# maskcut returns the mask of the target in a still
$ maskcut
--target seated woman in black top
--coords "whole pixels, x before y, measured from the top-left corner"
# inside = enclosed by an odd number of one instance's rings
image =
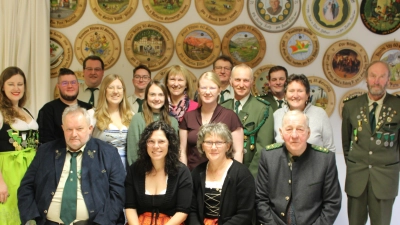
[[[175,130],[169,125],[163,121],[157,121],[148,125],[143,132],[140,139],[139,144],[138,158],[136,162],[129,167],[125,183],[126,195],[126,201],[125,205],[126,211],[126,215],[129,225],[143,225],[154,224],[161,225],[165,224],[172,225],[177,225],[181,224],[185,221],[190,210],[190,200],[192,197],[192,183],[189,170],[184,164],[179,161],[179,141]]]
[[[232,137],[231,132],[225,124],[221,123],[202,124],[198,134],[197,148],[201,154],[205,154],[208,160],[198,166],[192,171],[193,185],[193,194],[191,210],[188,220],[188,225],[251,225],[252,214],[255,198],[255,182],[253,177],[247,167],[233,159]]]

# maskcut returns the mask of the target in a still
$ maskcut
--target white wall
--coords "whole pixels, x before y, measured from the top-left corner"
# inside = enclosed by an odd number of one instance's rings
[[[321,77],[328,81],[324,74],[322,66],[322,60],[325,52],[331,44],[337,41],[347,39],[356,41],[364,47],[370,60],[372,54],[378,46],[386,42],[395,40],[396,36],[399,37],[399,31],[388,35],[378,35],[371,32],[364,26],[359,16],[356,23],[350,32],[339,38],[329,39],[319,37],[320,50],[317,58],[313,63],[306,67],[294,67],[287,64],[280,55],[279,44],[284,32],[278,33],[270,33],[260,30],[264,35],[267,43],[267,51],[262,63],[255,67],[254,70],[266,64],[273,64],[285,66],[288,70],[289,74],[294,73],[302,73],[308,76],[316,76]],[[143,8],[142,1],[138,0],[139,4],[133,16],[128,20],[119,24],[109,24],[98,19],[93,13],[88,0],[86,11],[80,20],[69,27],[63,28],[51,28],[62,33],[68,38],[72,45],[74,45],[76,35],[86,26],[94,24],[103,24],[109,26],[118,34],[122,48],[124,44],[125,37],[129,30],[138,23],[146,21],[154,21],[151,17],[147,15]],[[345,166],[341,146],[341,119],[338,112],[339,101],[346,92],[352,89],[359,88],[366,89],[366,85],[364,81],[351,88],[342,88],[330,83],[334,89],[336,96],[336,104],[335,109],[330,118],[333,128],[335,136],[335,143],[337,150],[338,168],[340,173],[340,177],[342,189],[344,188]],[[194,1],[191,1],[190,9],[185,16],[176,22],[163,24],[172,34],[175,40],[182,28],[192,23],[206,23],[197,13]],[[122,75],[128,87],[128,94],[133,93],[133,86],[131,82],[133,66],[128,61],[123,50],[118,61],[112,68],[105,71],[105,75],[114,73]],[[246,24],[255,26],[248,15],[247,8],[247,1],[245,1],[245,5],[240,16],[234,21],[227,25],[219,26],[210,24],[218,33],[221,39],[231,27],[241,24]],[[345,193],[343,196],[343,203],[341,212],[335,224],[347,224],[347,201]],[[391,221],[400,221],[400,216],[395,213],[400,211],[400,204],[398,200],[395,204],[394,214]],[[212,65],[202,69],[197,69],[187,68],[191,71],[198,77],[202,72],[212,70]],[[74,54],[74,58],[70,68],[75,71],[82,70],[82,66],[76,59]],[[292,27],[299,26],[307,27],[305,22],[301,13],[297,21]],[[176,64],[182,64],[175,52],[168,66]],[[50,88],[52,94],[57,79],[52,78]],[[387,91],[392,93],[400,90],[398,89]],[[159,71],[153,71],[153,76]]]

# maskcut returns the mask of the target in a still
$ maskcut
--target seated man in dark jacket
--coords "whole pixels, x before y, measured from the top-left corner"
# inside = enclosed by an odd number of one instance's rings
[[[280,132],[285,143],[278,143],[270,145],[262,152],[256,184],[256,208],[258,224],[282,225],[287,224],[315,224],[326,225],[333,224],[341,208],[341,192],[336,165],[335,154],[324,148],[308,144],[307,140],[310,135],[307,116],[301,111],[293,110],[295,111],[289,111],[285,114]]]
[[[65,140],[61,139],[46,143],[40,146],[35,157],[22,180],[18,193],[18,204],[22,225],[28,221],[32,224],[44,225],[61,224],[77,224],[81,225],[92,224],[124,224],[123,208],[125,195],[124,183],[125,177],[125,171],[116,148],[102,141],[90,137],[92,129],[90,118],[85,109],[75,105],[66,108],[62,116],[62,120]]]

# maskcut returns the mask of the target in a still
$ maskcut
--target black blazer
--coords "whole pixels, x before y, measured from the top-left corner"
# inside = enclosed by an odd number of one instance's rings
[[[221,197],[221,203],[219,213],[218,224],[230,225],[251,225],[252,218],[255,200],[255,182],[252,175],[246,166],[234,160],[233,163],[229,169],[222,188]],[[204,198],[207,161],[199,165],[192,171],[193,189],[191,212],[187,218],[188,225],[202,225],[204,220]]]

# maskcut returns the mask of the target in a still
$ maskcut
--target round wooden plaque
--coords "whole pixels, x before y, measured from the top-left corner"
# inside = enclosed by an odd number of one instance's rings
[[[249,15],[254,24],[261,29],[268,32],[279,32],[284,31],[290,28],[297,20],[300,14],[300,0],[281,0],[277,2],[279,3],[276,7],[271,5],[269,0],[258,0],[256,1],[252,0],[247,2],[247,6]]]
[[[335,106],[335,95],[334,90],[328,81],[320,77],[314,76],[307,76],[307,77],[309,81],[311,90],[310,91],[310,103],[325,110],[328,116],[331,116]]]
[[[319,44],[317,36],[313,33],[310,29],[302,27],[296,27],[290,29],[286,31],[281,40],[280,45],[280,51],[282,56],[286,62],[293,66],[300,67],[308,66],[310,64],[317,58],[319,50]]]
[[[190,67],[195,68],[203,68],[208,66],[212,64],[218,57],[220,53],[221,46],[221,42],[217,32],[210,26],[206,24],[198,23],[194,23],[196,24],[191,24],[182,29],[178,35],[176,41],[176,51],[179,58],[184,64]]]
[[[95,25],[90,25],[86,27],[78,34],[76,38],[74,47],[76,56],[79,61],[82,65],[85,58],[90,55],[95,55],[101,57],[104,63],[104,68],[105,70],[110,68],[116,63],[119,58],[121,51],[121,46],[119,38],[115,31],[109,27],[104,25],[97,24]]]
[[[154,71],[164,67],[171,59],[173,55],[174,47],[174,41],[172,36],[168,29],[162,25],[156,22],[147,21],[138,24],[131,28],[126,37],[124,43],[124,48],[125,54],[129,62],[135,67],[141,64],[146,65],[150,70]]]
[[[60,32],[51,29],[50,32],[50,61],[51,77],[53,78],[58,76],[59,69],[62,68],[69,68],[72,62],[73,57],[73,53],[72,46],[67,37],[66,37]]]
[[[362,0],[360,8],[360,17],[363,23],[367,29],[376,34],[385,35],[390,34],[396,31],[400,28],[400,1],[396,0],[390,1],[392,0]]]
[[[155,20],[161,22],[166,22],[164,23],[172,22],[176,21],[182,18],[187,12],[190,7],[191,1],[192,0],[143,0],[142,2],[145,10],[147,14]]]
[[[52,0],[50,2],[50,26],[56,28],[62,28],[67,27],[77,22],[82,16],[86,8],[87,0],[66,1]]]
[[[266,51],[266,42],[263,35],[256,27],[249,25],[242,24],[233,27],[227,32],[223,38],[222,43],[222,50],[223,54],[230,56],[236,65],[239,64],[244,63],[253,68],[259,64],[263,59],[265,55]]]
[[[323,0],[319,1],[311,0],[303,0],[303,6],[302,11],[304,20],[309,28],[317,35],[326,38],[336,38],[341,36],[345,34],[352,29],[356,22],[358,17],[358,1],[354,0]]]
[[[138,5],[138,1],[136,0],[120,0],[108,1],[90,0],[90,3],[93,13],[101,20],[108,23],[120,23],[129,19],[134,13]]]
[[[365,50],[361,45],[354,41],[348,40],[340,40],[331,45],[327,50],[324,56],[323,61],[323,68],[325,75],[329,81],[336,85],[340,87],[352,87],[356,85],[364,79],[363,74],[365,69],[368,65],[369,61],[368,56]]]
[[[201,18],[202,18],[207,22],[211,24],[218,25],[224,25],[229,23],[233,21],[241,14],[244,4],[244,0],[196,0],[195,3],[196,9]]]

